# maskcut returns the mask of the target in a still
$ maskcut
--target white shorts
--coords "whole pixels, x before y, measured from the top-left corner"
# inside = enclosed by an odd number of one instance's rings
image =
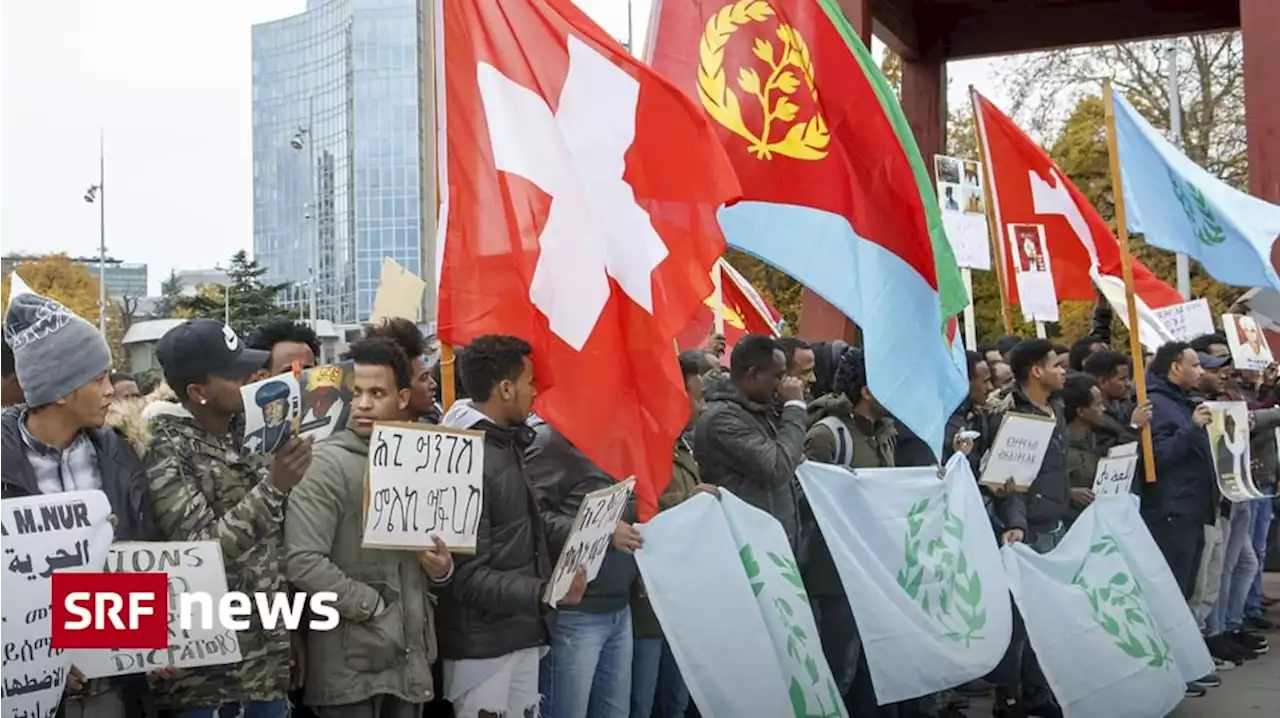
[[[539,661],[546,648],[528,648],[498,657],[486,659],[445,660],[443,664],[443,696],[453,704],[457,718],[476,718],[482,710],[507,718],[538,718],[540,701],[539,686]]]

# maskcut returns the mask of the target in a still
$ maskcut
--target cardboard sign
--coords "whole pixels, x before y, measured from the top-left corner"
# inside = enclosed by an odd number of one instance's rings
[[[1176,341],[1188,342],[1196,338],[1216,331],[1207,299],[1201,298],[1191,301],[1155,309],[1154,313]]]
[[[178,542],[128,542],[111,545],[105,571],[112,573],[138,573],[163,572],[168,574],[169,596],[169,645],[168,649],[138,650],[86,650],[74,652],[73,663],[89,678],[95,678],[145,672],[168,666],[183,668],[238,663],[242,658],[236,630],[220,628],[213,614],[211,628],[205,629],[200,607],[194,609],[191,629],[183,631],[179,622],[179,596],[184,592],[201,592],[213,597],[215,612],[217,603],[229,590],[220,545],[215,541],[182,541]]]
[[[1025,491],[1034,481],[1039,471],[1056,424],[1051,418],[1017,413],[1006,413],[986,459],[986,464],[983,468],[981,483],[1003,486],[1010,477],[1014,479],[1016,490]]]
[[[1120,456],[1110,456],[1099,460],[1092,489],[1095,499],[1107,496],[1120,496],[1130,494],[1138,457],[1134,454]]]
[[[406,269],[392,258],[384,258],[381,269],[381,275],[371,311],[370,322],[375,323],[387,318],[406,318],[416,321],[420,313],[423,294],[426,288],[426,282]]]
[[[438,535],[453,552],[474,553],[483,501],[484,432],[421,424],[391,422],[375,424],[370,444],[369,467],[366,481],[364,547],[374,549],[417,550],[434,546],[431,535]]]
[[[52,649],[52,576],[55,571],[78,572],[100,572],[114,534],[108,517],[112,510],[105,494],[100,491],[77,491],[2,500],[0,507],[0,532],[3,536],[3,630],[4,652],[2,690],[4,716],[51,718],[56,715],[72,660],[71,653]]]
[[[581,504],[570,534],[556,563],[543,598],[544,602],[554,608],[570,589],[574,573],[580,566],[585,567],[589,581],[595,579],[610,544],[613,533],[626,508],[635,484],[634,478],[629,478],[610,487],[586,494]]]

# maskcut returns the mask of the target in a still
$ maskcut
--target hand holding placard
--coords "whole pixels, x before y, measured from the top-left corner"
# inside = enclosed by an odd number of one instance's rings
[[[1041,467],[1056,425],[1055,420],[1045,417],[1016,413],[1007,413],[997,433],[982,473],[981,484],[1004,486],[1011,476],[1017,491],[1025,491],[1035,479]]]
[[[594,579],[600,568],[631,495],[635,481],[633,477],[610,487],[587,494],[583,499],[569,536],[556,563],[542,600],[553,608],[573,595],[572,591],[579,582],[578,573],[580,569],[584,572],[583,585]]]

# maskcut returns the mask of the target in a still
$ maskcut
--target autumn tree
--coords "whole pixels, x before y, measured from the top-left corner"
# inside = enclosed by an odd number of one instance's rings
[[[96,326],[99,319],[99,278],[82,265],[71,261],[65,253],[38,256],[22,262],[16,267],[16,272],[33,292],[60,302],[73,312]],[[6,275],[0,282],[0,306],[8,307],[11,279]]]
[[[259,325],[279,319],[293,318],[293,314],[278,306],[277,297],[289,287],[289,283],[267,284],[261,280],[268,270],[249,257],[246,251],[241,250],[232,257],[228,271],[229,285],[201,285],[194,297],[180,296],[173,300],[174,313],[178,316],[208,318],[223,321],[227,311],[228,291],[229,301],[230,325],[237,333],[244,335]]]
[[[182,295],[182,283],[176,272],[171,270],[170,276],[161,282],[160,289],[160,298],[154,309],[153,313],[156,318],[168,318],[173,316],[176,302]]]

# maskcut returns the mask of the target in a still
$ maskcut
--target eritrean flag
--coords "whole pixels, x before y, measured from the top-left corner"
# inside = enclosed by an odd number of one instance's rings
[[[893,91],[834,0],[658,0],[650,63],[693,97],[717,125],[743,189],[743,200],[719,213],[728,243],[785,271],[851,317],[863,329],[869,385],[877,399],[940,454],[945,421],[968,390],[962,352],[954,351],[954,317],[969,303],[955,259],[943,231],[940,210],[921,155]]]

